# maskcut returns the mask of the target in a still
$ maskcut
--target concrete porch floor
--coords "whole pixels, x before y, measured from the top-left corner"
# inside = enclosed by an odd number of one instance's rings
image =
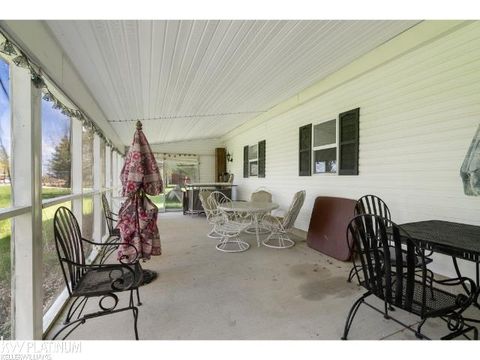
[[[252,246],[244,253],[222,253],[215,249],[216,241],[205,236],[210,229],[204,216],[185,216],[179,213],[160,214],[159,224],[163,254],[143,264],[144,268],[157,271],[159,276],[155,281],[140,288],[143,305],[139,307],[138,329],[141,340],[224,340],[279,340],[340,339],[347,314],[353,303],[365,290],[354,284],[345,282],[352,263],[339,262],[308,247],[304,240],[298,239],[296,246],[290,249],[280,250],[256,246],[255,237],[250,235],[245,237]],[[68,340],[134,340],[133,317],[130,311],[87,321],[69,336]],[[414,334],[366,306],[362,306],[358,312],[349,334],[349,339],[416,339]],[[447,333],[446,324],[440,320],[429,320],[422,329],[427,336],[436,339]],[[395,316],[403,322],[415,326],[420,318],[396,309]],[[88,307],[96,311],[98,303],[90,300]],[[372,298],[369,302],[382,307],[381,303]],[[120,302],[127,304],[127,296],[122,296]],[[63,321],[63,314],[57,324]],[[55,332],[55,326],[49,337]]]

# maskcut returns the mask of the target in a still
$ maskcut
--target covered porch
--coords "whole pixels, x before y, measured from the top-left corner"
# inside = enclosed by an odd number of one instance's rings
[[[139,287],[142,305],[138,307],[138,332],[141,340],[280,340],[341,339],[349,310],[368,286],[368,282],[346,282],[352,268],[351,254],[339,260],[338,251],[352,251],[346,241],[347,225],[358,212],[353,207],[358,198],[371,193],[387,203],[393,222],[399,225],[430,220],[472,226],[475,237],[480,225],[479,193],[480,22],[461,20],[341,20],[140,20],[30,21],[0,20],[0,77],[3,86],[0,101],[0,335],[9,340],[49,340],[61,326],[70,300],[58,259],[53,228],[54,213],[63,205],[73,212],[83,237],[103,244],[111,238],[102,206],[102,195],[117,211],[122,202],[120,174],[139,119],[163,178],[164,191],[150,198],[159,207],[158,224],[163,251],[140,265],[159,274],[155,280]],[[280,221],[288,217],[294,195],[303,191],[306,196],[287,231],[295,246],[276,250],[261,244],[270,233],[259,235],[239,231],[239,235],[250,247],[237,253],[218,252],[218,241],[209,237],[213,226],[202,208],[184,200],[188,190],[229,184],[229,200],[248,202],[256,190],[265,189],[281,212]],[[403,327],[364,306],[356,314],[349,339],[416,339],[413,330],[423,319],[399,308],[392,311],[408,328]],[[434,251],[426,268],[439,280],[454,278],[460,273],[478,283],[478,248],[461,246],[460,237],[448,245],[456,251],[448,253],[442,243],[422,248]],[[68,340],[133,340],[132,314],[125,312],[88,320],[69,335]],[[340,238],[321,233],[316,240],[320,247],[307,241],[313,225],[332,215],[312,216],[318,198],[344,199],[352,203],[351,213],[341,226],[330,220]],[[426,322],[423,331],[435,340],[445,335],[446,323],[437,317]],[[86,263],[93,262],[99,253],[99,246],[85,247]],[[479,308],[471,305],[464,315],[480,320]],[[86,310],[98,308],[98,300],[87,301]],[[372,303],[381,308],[384,302],[372,298]],[[454,267],[452,257],[458,258],[459,272]],[[120,300],[128,302],[127,294],[119,294]],[[115,251],[108,261],[118,262]],[[475,294],[474,286],[464,289]]]

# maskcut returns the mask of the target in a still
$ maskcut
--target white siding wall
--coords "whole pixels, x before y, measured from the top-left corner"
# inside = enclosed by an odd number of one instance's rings
[[[163,144],[152,144],[151,147],[153,152],[168,153],[192,154],[199,155],[199,164],[200,182],[211,182],[215,181],[215,147],[223,147],[221,140],[217,138],[213,139],[207,139],[187,141],[167,143]]]
[[[307,230],[311,211],[315,198],[320,195],[345,197],[355,199],[369,192],[378,195],[386,201],[392,212],[394,221],[399,223],[429,219],[442,219],[480,225],[480,198],[465,196],[459,172],[464,157],[480,120],[480,22],[475,22],[412,51],[365,74],[337,87],[306,103],[230,138],[226,137],[226,147],[235,154],[233,163],[229,163],[229,170],[234,173],[240,198],[248,198],[251,192],[261,185],[272,189],[274,198],[283,208],[287,208],[295,191],[302,189],[307,191],[306,202],[296,222],[296,228]],[[298,128],[303,125],[337,118],[339,113],[360,106],[360,155],[358,176],[317,175],[306,177],[298,177]],[[243,178],[242,151],[244,145],[253,144],[266,138],[266,178]],[[440,257],[434,264],[434,270],[443,273],[450,273],[450,261]]]

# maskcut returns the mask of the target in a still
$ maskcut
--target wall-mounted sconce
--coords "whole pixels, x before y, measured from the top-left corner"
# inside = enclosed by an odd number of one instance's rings
[[[233,155],[229,153],[228,154],[227,152],[226,157],[227,162],[233,162]]]

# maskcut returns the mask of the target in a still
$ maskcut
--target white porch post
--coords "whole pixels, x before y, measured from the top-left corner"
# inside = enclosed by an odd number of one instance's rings
[[[82,169],[82,123],[75,119],[71,119],[71,126],[72,131],[71,138],[71,151],[72,185],[72,194],[79,194],[83,192]],[[72,201],[72,210],[78,222],[81,230],[82,229],[83,211],[83,198],[77,198]]]
[[[112,160],[111,158],[112,164],[112,180],[111,178],[112,183],[112,187],[113,191],[112,192],[112,196],[118,196],[116,187],[117,187],[116,175],[117,171],[117,153],[113,151],[112,150],[111,156],[112,154]]]
[[[41,340],[43,333],[43,291],[42,287],[43,279],[42,252],[42,207],[41,192],[42,160],[41,91],[32,85],[29,72],[25,69],[11,66],[12,102],[12,169],[13,181],[12,190],[13,206],[31,206],[31,212],[15,217],[13,221],[13,310],[13,332],[15,340]]]
[[[111,188],[112,186],[112,152],[110,147],[106,145],[105,156],[105,168],[106,166],[105,173],[105,188]]]
[[[97,134],[95,133],[93,143],[93,156],[94,160],[93,167],[93,185],[94,191],[101,191],[103,182],[102,171],[101,166],[102,162],[101,153],[101,140]],[[102,219],[101,194],[99,193],[93,196],[93,240],[99,242],[101,241],[102,237],[102,224],[101,226]]]

